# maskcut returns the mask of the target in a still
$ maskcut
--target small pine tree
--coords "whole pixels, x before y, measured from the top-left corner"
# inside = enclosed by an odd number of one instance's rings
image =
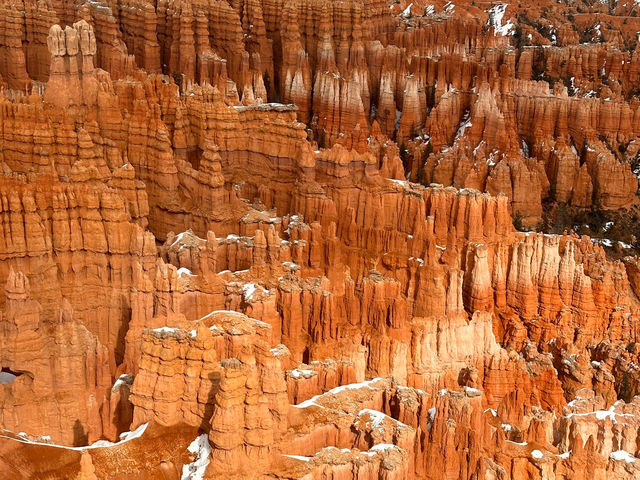
[[[513,220],[513,225],[516,230],[520,231],[524,231],[523,221],[523,217],[520,211],[516,211]]]
[[[172,75],[172,77],[176,85],[180,88],[181,88],[183,81],[183,74],[179,72],[173,72]]]
[[[618,398],[628,403],[632,401],[633,395],[633,386],[628,372],[625,372],[617,388]]]
[[[567,211],[566,203],[560,203],[557,209],[555,219],[552,226],[552,233],[557,234],[563,234],[566,229],[571,223],[570,217]]]
[[[263,75],[263,81],[266,92],[268,97],[271,95],[271,85],[270,76],[268,72],[264,72]]]

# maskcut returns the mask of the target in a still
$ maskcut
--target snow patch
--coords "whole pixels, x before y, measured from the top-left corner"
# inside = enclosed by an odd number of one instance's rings
[[[633,414],[623,413],[617,413],[614,411],[616,403],[607,410],[600,410],[591,412],[581,413],[571,413],[566,416],[566,418],[570,418],[574,416],[578,417],[585,416],[595,415],[597,420],[602,421],[609,419],[616,424],[618,423],[618,417],[633,417]]]
[[[372,429],[379,427],[387,416],[387,415],[379,411],[374,410],[370,409],[363,409],[358,413],[358,417],[363,415],[368,414],[371,419],[371,425]]]
[[[411,8],[413,5],[413,3],[410,3],[407,7],[401,14],[401,16],[407,18],[411,16]]]
[[[129,384],[131,384],[133,379],[133,375],[129,374],[122,374],[116,381],[112,387],[112,391],[115,392],[120,385]]]
[[[17,441],[28,444],[41,445],[57,448],[79,451],[96,448],[108,447],[130,441],[141,436],[148,426],[148,422],[139,426],[138,428],[131,432],[125,432],[120,435],[120,442],[114,443],[104,440],[100,440],[89,446],[77,447],[66,446],[43,442],[29,441],[26,437],[26,433],[22,432],[18,433],[18,436],[23,438],[16,438],[0,435],[1,438]],[[46,439],[47,436],[41,438]]]
[[[303,461],[307,462],[311,460],[312,457],[301,456],[297,455],[284,454],[283,456],[286,457]]]
[[[207,434],[202,434],[195,439],[188,447],[188,452],[196,454],[194,461],[183,466],[181,480],[203,480],[206,468],[210,462],[209,458],[210,454],[210,447]]]
[[[504,26],[502,25],[502,21],[508,5],[506,4],[497,4],[487,11],[489,18],[487,24],[489,27],[494,26],[494,34],[496,37],[499,33],[501,36],[512,35],[513,33],[512,28],[513,30],[514,25],[509,19]]]
[[[465,385],[464,390],[467,395],[475,396],[478,396],[482,394],[482,391],[476,388],[466,386]]]
[[[395,448],[396,446],[397,445],[382,443],[380,444],[375,445],[369,450],[378,452],[379,451],[383,451]]]
[[[388,178],[387,180],[391,181],[397,184],[403,186],[407,186],[409,181],[403,180]]]
[[[371,380],[366,381],[358,383],[349,384],[336,387],[322,394],[315,396],[296,405],[292,405],[296,408],[306,408],[312,405],[319,406],[316,402],[321,396],[330,394],[335,395],[341,392],[348,390],[353,390],[363,388],[370,388],[373,383],[382,379],[378,377]]]
[[[430,431],[435,417],[436,412],[436,408],[434,407],[433,407],[428,410],[428,416],[429,418],[427,422],[427,430]]]
[[[182,267],[178,269],[177,272],[178,277],[185,275],[193,276],[192,272],[188,269],[184,267]]]
[[[171,333],[177,332],[179,329],[177,328],[169,327],[164,326],[166,327],[162,327],[151,330],[154,332]]]
[[[255,283],[250,282],[252,283],[248,283],[243,286],[243,296],[245,301],[249,302],[252,298],[256,290],[256,286]]]
[[[304,378],[308,378],[318,373],[314,370],[308,369],[293,369],[288,372],[290,376],[297,379]],[[271,349],[273,354],[276,354],[272,351],[276,349]]]
[[[472,123],[470,119],[470,115],[469,111],[466,111],[461,121],[458,129],[456,135],[454,142],[464,135],[466,129],[472,127]]]
[[[620,450],[613,452],[610,454],[610,458],[615,461],[625,461],[626,463],[630,463],[635,462],[636,458],[628,452],[623,450]]]

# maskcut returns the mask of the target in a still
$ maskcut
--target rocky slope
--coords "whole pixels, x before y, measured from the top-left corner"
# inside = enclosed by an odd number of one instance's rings
[[[534,4],[293,0],[52,2],[3,2],[0,23],[0,349],[0,477],[30,479],[430,479],[634,479],[640,475],[640,260],[632,255],[638,238],[615,243],[612,236],[640,232],[637,201],[640,131],[637,5],[540,2]]]

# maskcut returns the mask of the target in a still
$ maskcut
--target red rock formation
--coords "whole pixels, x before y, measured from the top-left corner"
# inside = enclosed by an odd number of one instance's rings
[[[319,478],[454,479],[635,478],[638,474],[638,355],[640,270],[628,247],[605,239],[514,231],[512,215],[526,228],[563,209],[578,215],[592,208],[626,221],[635,215],[639,138],[638,72],[632,7],[577,4],[495,5],[407,2],[391,5],[375,0],[340,3],[320,1],[123,2],[7,3],[0,38],[0,280],[7,285],[0,301],[0,477],[12,478],[142,478]],[[604,41],[586,45],[586,34]]]

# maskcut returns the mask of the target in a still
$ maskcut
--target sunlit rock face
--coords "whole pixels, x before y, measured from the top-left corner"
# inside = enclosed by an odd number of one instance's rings
[[[640,136],[639,6],[634,3],[516,3],[288,0],[65,2],[2,2],[0,37],[0,431],[0,479],[334,479],[523,480],[634,479],[640,477],[640,327],[640,266],[635,255]]]

